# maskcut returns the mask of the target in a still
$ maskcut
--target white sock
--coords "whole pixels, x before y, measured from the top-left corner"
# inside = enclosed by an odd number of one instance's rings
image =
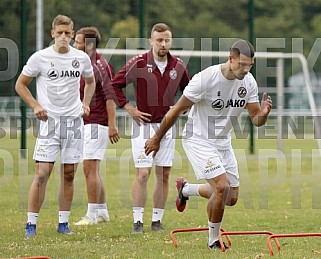
[[[70,211],[59,211],[59,223],[66,223],[66,222],[68,223],[70,215]]]
[[[208,220],[209,232],[209,239],[208,244],[211,245],[217,240],[218,240],[219,234],[220,232],[221,222],[217,223],[213,223],[209,221]]]
[[[95,203],[88,203],[86,216],[87,216],[93,219],[96,219],[96,212],[97,204]]]
[[[184,187],[182,191],[182,192],[185,197],[192,196],[199,196],[199,188],[200,184],[191,184],[187,183]]]
[[[163,216],[164,210],[165,209],[153,208],[152,221],[152,222],[159,221],[157,220],[161,221]]]
[[[34,225],[37,223],[38,215],[38,213],[30,212],[28,212],[27,215],[27,223],[30,223]]]
[[[134,223],[137,223],[139,220],[142,224],[143,222],[143,218],[144,208],[140,207],[133,207],[133,211]]]
[[[101,215],[108,216],[108,212],[107,205],[106,203],[101,203],[103,204],[97,204],[97,208],[96,206],[97,211],[97,215]]]

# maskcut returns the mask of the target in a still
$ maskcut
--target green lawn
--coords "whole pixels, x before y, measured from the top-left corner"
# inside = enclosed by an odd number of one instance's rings
[[[174,166],[171,176],[171,186],[163,222],[166,231],[159,233],[150,232],[153,178],[149,180],[149,196],[144,216],[145,234],[132,236],[131,187],[134,169],[131,159],[130,143],[128,139],[122,139],[118,144],[109,146],[108,157],[101,170],[106,183],[107,199],[111,222],[88,227],[75,227],[72,223],[79,220],[86,212],[87,204],[84,177],[80,166],[76,177],[74,201],[70,219],[72,230],[78,234],[71,236],[60,235],[55,231],[58,219],[57,197],[59,185],[59,173],[54,172],[48,184],[46,200],[40,214],[37,226],[37,237],[30,240],[24,240],[24,229],[26,221],[27,196],[34,172],[34,165],[32,158],[34,139],[31,135],[28,139],[28,159],[19,159],[19,138],[11,139],[8,135],[0,139],[0,218],[1,222],[0,251],[0,258],[8,258],[44,255],[54,258],[178,258],[257,258],[268,257],[267,236],[231,236],[232,249],[225,253],[208,251],[206,244],[208,235],[206,231],[189,233],[176,233],[179,248],[175,249],[169,235],[172,229],[203,227],[207,227],[206,200],[192,196],[184,213],[177,212],[175,206],[176,191],[175,186],[175,179],[182,175],[191,182],[195,182],[195,177],[178,140]],[[276,150],[277,145],[275,140],[255,140],[256,155],[249,155],[247,151],[248,140],[233,140],[238,158],[241,180],[239,204],[226,210],[222,227],[229,231],[269,231],[276,234],[287,233],[321,232],[321,159],[315,156],[311,150],[316,150],[317,146],[315,140],[288,140],[284,142],[285,152]],[[308,237],[304,238],[289,238],[279,239],[282,251],[278,252],[273,242],[275,254],[274,258],[321,258],[321,241],[319,237]]]

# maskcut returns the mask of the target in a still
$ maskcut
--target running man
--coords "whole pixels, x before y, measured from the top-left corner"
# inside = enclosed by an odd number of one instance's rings
[[[183,138],[183,147],[187,156],[193,167],[197,180],[205,179],[207,184],[190,184],[182,177],[177,179],[178,196],[176,201],[177,211],[184,211],[189,196],[201,196],[208,199],[207,208],[209,232],[208,246],[211,250],[221,248],[218,238],[225,206],[232,206],[237,203],[239,191],[239,177],[237,161],[231,143],[231,134],[232,124],[246,107],[253,123],[257,126],[261,126],[266,122],[272,106],[271,97],[264,92],[260,106],[258,96],[258,89],[256,81],[249,71],[254,63],[254,48],[247,40],[238,40],[231,46],[228,62],[209,67],[194,76],[185,89],[183,94],[176,104],[165,116],[161,123],[160,127],[152,138],[146,142],[145,149],[146,155],[156,155],[160,147],[160,141],[177,119],[181,113],[191,108],[183,134],[190,137]]]

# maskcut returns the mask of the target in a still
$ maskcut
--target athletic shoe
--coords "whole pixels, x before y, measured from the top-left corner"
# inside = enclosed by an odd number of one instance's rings
[[[182,177],[181,177],[176,180],[176,185],[178,193],[178,195],[176,199],[176,205],[177,209],[179,212],[183,212],[185,209],[186,205],[186,201],[189,200],[189,197],[185,197],[182,192],[183,188],[187,183],[187,181]]]
[[[138,222],[133,224],[133,229],[132,234],[142,234],[143,232],[143,223],[140,222],[140,221],[136,221]]]
[[[222,248],[220,243],[219,240],[216,240],[212,245],[208,245],[208,248],[211,250],[221,249],[219,250],[223,249]],[[225,250],[229,249],[229,248],[223,241],[223,243]]]
[[[25,238],[27,238],[28,239],[36,236],[36,224],[31,224],[29,221],[26,225],[25,230]]]
[[[109,222],[110,220],[109,215],[107,214],[105,215],[98,215],[97,218],[98,223]]]
[[[83,216],[81,220],[75,223],[74,224],[74,225],[79,226],[83,226],[94,225],[98,223],[97,219],[94,219],[88,216]]]
[[[61,234],[65,234],[72,235],[75,233],[71,231],[68,226],[68,222],[63,222],[65,223],[59,223],[58,225],[57,232]]]
[[[154,231],[161,231],[165,230],[162,224],[161,224],[160,220],[156,221],[153,221],[151,225],[151,230]]]

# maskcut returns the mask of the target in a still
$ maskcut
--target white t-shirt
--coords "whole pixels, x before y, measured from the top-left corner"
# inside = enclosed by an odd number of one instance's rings
[[[257,84],[252,74],[248,73],[243,80],[229,80],[224,77],[221,71],[221,64],[211,66],[195,75],[191,80],[184,90],[183,95],[190,100],[195,103],[192,107],[189,113],[187,122],[184,129],[183,134],[184,138],[194,141],[200,144],[204,141],[214,144],[217,149],[229,149],[231,146],[231,137],[230,132],[234,123],[238,123],[237,119],[248,103],[252,103],[259,102]]]
[[[163,75],[164,72],[168,63],[167,59],[164,60],[166,61],[158,61],[158,60],[154,58],[154,61],[161,73]]]
[[[93,76],[93,70],[90,59],[86,53],[71,47],[67,53],[62,54],[55,51],[52,46],[36,52],[30,57],[23,69],[22,73],[27,76],[32,77],[36,77],[37,99],[40,104],[47,112],[48,116],[58,120],[62,116],[80,116],[82,113],[82,104],[80,98],[80,80],[81,76],[88,77]]]

